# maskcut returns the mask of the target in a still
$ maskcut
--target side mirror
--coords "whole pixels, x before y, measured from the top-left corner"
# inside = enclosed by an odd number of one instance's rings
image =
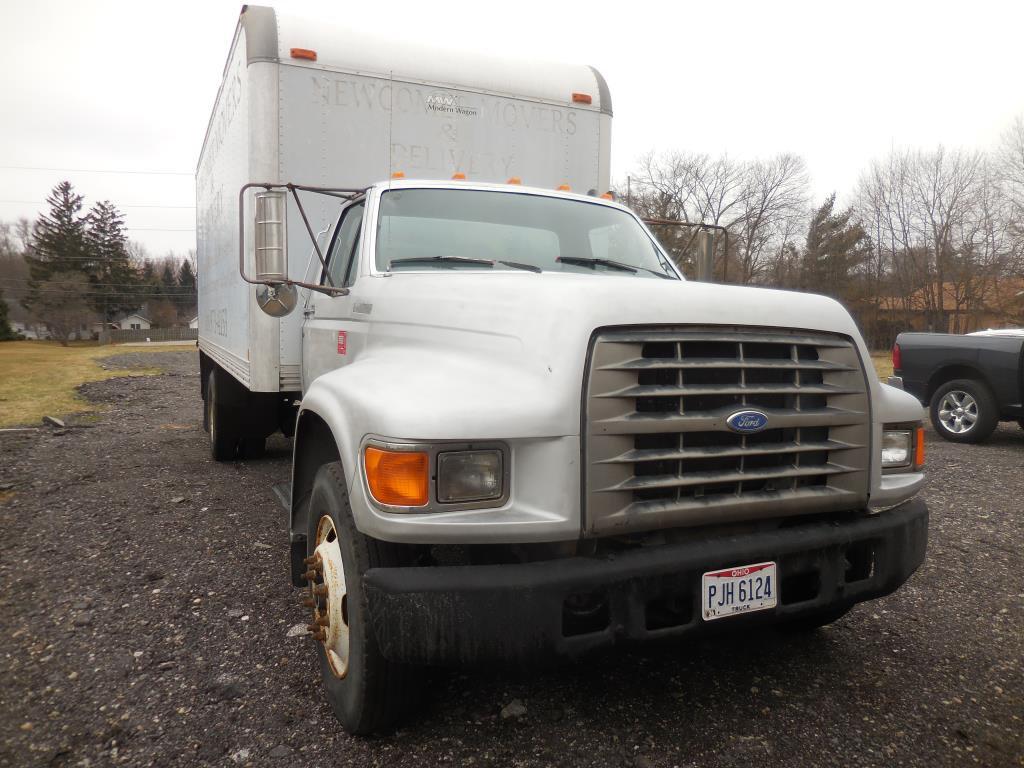
[[[262,283],[282,283],[288,279],[286,218],[286,191],[266,191],[255,194],[255,226],[254,230],[255,250],[255,281]]]

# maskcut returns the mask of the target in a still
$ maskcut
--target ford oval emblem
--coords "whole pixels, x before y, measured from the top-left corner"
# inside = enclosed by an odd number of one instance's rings
[[[740,433],[756,433],[766,428],[768,424],[768,417],[765,413],[754,410],[744,410],[733,413],[726,420],[727,425],[734,431]]]

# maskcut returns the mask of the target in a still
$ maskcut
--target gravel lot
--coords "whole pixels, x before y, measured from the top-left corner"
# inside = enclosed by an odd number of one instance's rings
[[[422,716],[389,738],[351,739],[339,729],[322,696],[309,638],[288,634],[306,615],[288,582],[286,522],[270,486],[289,477],[289,443],[274,440],[265,460],[227,465],[213,464],[203,435],[195,354],[179,352],[111,357],[108,366],[162,365],[168,375],[92,383],[83,392],[109,408],[93,426],[0,435],[0,765],[387,765],[641,766],[1024,765],[1024,534],[1024,430],[1005,424],[984,447],[929,441],[931,540],[924,567],[896,595],[860,607],[832,627],[801,638],[768,631],[731,638],[622,649],[542,672],[440,671]],[[503,719],[500,711],[517,699],[526,713]]]

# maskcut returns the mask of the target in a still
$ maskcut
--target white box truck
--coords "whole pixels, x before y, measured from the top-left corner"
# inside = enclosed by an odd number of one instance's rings
[[[591,68],[508,61],[401,45],[247,6],[241,13],[196,173],[202,391],[213,456],[222,461],[256,453],[277,428],[294,437],[289,517],[292,581],[307,590],[304,602],[328,700],[344,727],[359,734],[387,728],[415,705],[419,669],[425,665],[578,654],[623,640],[678,636],[771,623],[807,629],[834,621],[859,602],[888,594],[906,581],[924,559],[929,511],[917,494],[923,482],[922,407],[912,396],[878,382],[863,341],[847,311],[827,297],[686,281],[641,218],[608,197],[611,102],[606,82]]]

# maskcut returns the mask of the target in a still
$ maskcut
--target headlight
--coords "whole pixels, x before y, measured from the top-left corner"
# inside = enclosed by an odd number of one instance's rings
[[[440,503],[474,502],[499,499],[504,495],[503,480],[503,458],[501,450],[478,450],[439,453],[437,459],[437,498]]]
[[[924,463],[924,443],[923,428],[919,427],[913,429],[884,429],[882,435],[881,459],[883,469],[910,468],[912,465],[915,470],[921,469]]]
[[[912,447],[912,432],[903,430],[885,430],[882,436],[882,468],[893,468],[907,466],[910,462]]]

